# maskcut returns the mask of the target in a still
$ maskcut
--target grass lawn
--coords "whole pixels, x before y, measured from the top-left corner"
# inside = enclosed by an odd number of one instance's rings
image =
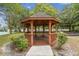
[[[11,34],[1,35],[0,38],[0,47],[4,44],[11,41],[11,39],[9,38],[13,37],[23,35],[23,33],[13,33],[15,34]]]

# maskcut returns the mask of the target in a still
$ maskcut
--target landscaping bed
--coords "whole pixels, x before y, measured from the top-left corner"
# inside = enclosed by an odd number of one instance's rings
[[[26,54],[28,51],[30,47],[28,47],[23,51],[22,52],[16,51],[16,49],[12,47],[15,45],[13,45],[11,37],[15,37],[24,36],[23,33],[16,33],[14,34],[2,35],[0,37],[0,43],[1,41],[0,46],[0,55],[4,56],[2,55],[7,56],[22,56],[26,55]],[[20,43],[22,41],[21,39]],[[22,47],[22,46],[21,45],[21,47]]]
[[[8,42],[8,43],[4,45],[2,49],[3,49],[3,54],[1,55],[6,56],[25,56],[28,51],[30,48],[31,47],[29,47],[23,51],[22,52],[16,51],[16,50],[11,47],[13,47],[12,42]]]
[[[79,56],[79,36],[68,36],[68,40],[62,47],[62,49],[58,50],[54,48],[51,49],[54,51],[54,55],[57,56]]]

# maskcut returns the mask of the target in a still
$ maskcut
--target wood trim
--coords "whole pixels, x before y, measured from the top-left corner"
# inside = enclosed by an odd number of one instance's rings
[[[49,21],[49,43],[51,46],[51,21]]]
[[[33,44],[33,21],[30,22],[31,28],[31,47]]]
[[[26,17],[28,18],[23,18],[25,19],[21,21],[22,23],[30,20],[41,20],[39,21],[44,20],[50,20],[55,21],[59,23],[59,21],[54,17]]]

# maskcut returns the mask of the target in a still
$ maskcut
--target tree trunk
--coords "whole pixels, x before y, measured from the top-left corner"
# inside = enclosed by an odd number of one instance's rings
[[[70,33],[71,32],[74,31],[74,26],[70,25],[69,28]]]
[[[72,31],[74,31],[74,26],[72,26]]]
[[[73,31],[72,30],[72,27],[70,23],[69,28],[69,32]]]
[[[12,34],[12,30],[11,23],[11,16],[8,20],[8,23],[9,33]]]
[[[19,32],[21,32],[21,28],[18,28]]]
[[[10,27],[9,30],[10,34],[12,34],[12,29]]]

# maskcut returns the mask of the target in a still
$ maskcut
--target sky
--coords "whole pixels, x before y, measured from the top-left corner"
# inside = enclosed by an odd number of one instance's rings
[[[57,9],[61,11],[63,10],[66,5],[69,5],[65,3],[66,4],[62,3],[51,3],[52,6]],[[24,7],[30,9],[28,10],[32,10],[36,5],[35,3],[22,3],[21,5]],[[3,26],[1,27],[5,26],[6,26],[6,25],[3,19],[4,19],[1,15],[0,17],[0,24]]]
[[[61,11],[62,10],[63,10],[66,5],[69,5],[65,3],[66,4],[62,3],[51,3],[52,6]],[[29,9],[30,10],[31,10],[37,5],[34,3],[22,3],[22,7],[23,5],[24,7]]]

